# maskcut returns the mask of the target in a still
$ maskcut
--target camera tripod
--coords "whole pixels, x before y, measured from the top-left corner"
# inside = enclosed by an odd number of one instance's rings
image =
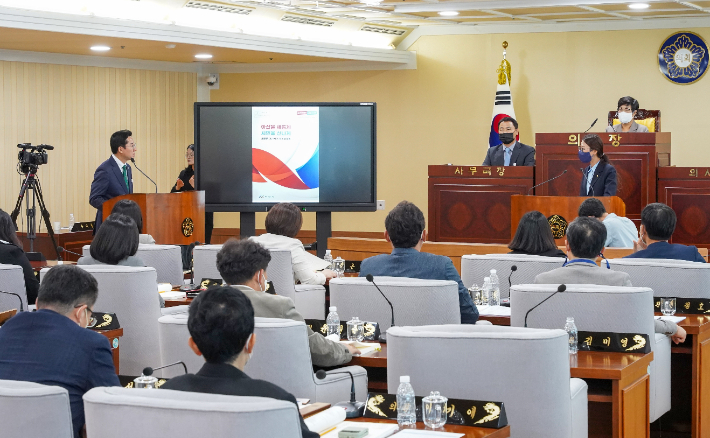
[[[45,257],[39,252],[34,252],[34,241],[36,238],[36,204],[39,203],[40,212],[44,220],[47,231],[58,258],[61,261],[61,257],[50,221],[50,215],[45,205],[39,180],[37,176],[38,166],[34,165],[30,165],[24,181],[21,187],[16,205],[11,215],[11,218],[17,229],[17,220],[23,200],[28,190],[32,193],[27,199],[26,205],[27,225],[27,237],[30,242],[30,251],[25,253],[30,261],[43,261]],[[30,206],[30,197],[32,206]]]

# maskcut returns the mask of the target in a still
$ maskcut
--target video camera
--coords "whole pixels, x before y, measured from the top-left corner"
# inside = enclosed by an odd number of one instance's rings
[[[24,174],[29,173],[33,168],[35,169],[40,165],[48,163],[48,156],[46,150],[53,150],[55,147],[48,145],[43,145],[33,146],[29,143],[23,143],[16,146],[22,150],[18,154],[18,159],[20,167],[20,171]]]

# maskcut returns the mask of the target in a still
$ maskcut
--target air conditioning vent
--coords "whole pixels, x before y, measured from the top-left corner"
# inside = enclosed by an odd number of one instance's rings
[[[335,18],[339,18],[344,19],[362,21],[366,21],[366,18],[352,15],[344,15],[340,14],[338,15],[331,15],[331,17]]]
[[[190,0],[184,7],[191,8],[209,10],[220,12],[235,14],[245,15],[249,15],[254,9],[232,6],[224,5],[216,3],[201,1]]]
[[[402,35],[407,31],[402,29],[390,28],[381,26],[377,26],[366,24],[359,30],[362,31],[371,32],[389,35],[393,35],[400,36]]]
[[[281,21],[303,24],[321,26],[330,27],[334,25],[336,21],[297,15],[285,14],[281,19]]]
[[[383,25],[393,25],[391,26],[401,25],[402,23],[398,21],[386,20],[372,20],[368,23]]]

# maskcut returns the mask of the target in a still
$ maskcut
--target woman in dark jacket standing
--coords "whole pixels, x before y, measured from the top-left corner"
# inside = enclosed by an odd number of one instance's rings
[[[14,225],[9,215],[4,211],[0,209],[0,263],[20,266],[23,270],[28,305],[35,304],[38,293],[39,283],[35,276],[34,272],[29,261],[22,248],[22,244],[17,236]]]
[[[193,143],[187,147],[186,155],[187,167],[181,171],[175,184],[171,189],[171,193],[195,190],[195,166],[194,162],[195,158],[195,147]],[[209,244],[211,240],[211,236],[213,228],[214,212],[205,212],[205,243]]]

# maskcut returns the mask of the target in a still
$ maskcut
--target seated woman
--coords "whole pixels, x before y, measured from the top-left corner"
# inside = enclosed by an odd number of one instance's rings
[[[266,234],[250,238],[261,244],[268,249],[291,250],[294,277],[302,284],[323,285],[327,279],[336,277],[336,273],[328,268],[329,263],[305,251],[301,241],[294,238],[301,229],[303,220],[301,210],[292,203],[278,203],[268,212],[265,222]]]
[[[649,132],[648,128],[635,122],[634,120],[639,108],[639,104],[637,100],[630,96],[626,96],[619,99],[617,107],[617,117],[621,123],[619,124],[611,126],[607,126],[606,132],[632,132],[645,133]]]
[[[22,244],[19,239],[16,233],[14,224],[10,216],[4,211],[0,209],[0,264],[16,265],[22,267],[23,271],[27,300],[27,304],[34,305],[38,294],[39,283],[35,276],[30,263],[22,248]]]
[[[142,234],[143,223],[142,212],[139,205],[133,201],[124,199],[116,202],[110,214],[116,213],[125,215],[133,219],[135,222],[139,231],[139,244],[155,244],[155,241],[150,234]]]
[[[144,267],[145,263],[139,258],[135,256],[138,248],[139,235],[137,226],[134,220],[128,216],[122,214],[112,213],[100,227],[90,246],[90,256],[81,257],[76,264],[83,265],[95,265],[100,264]]]
[[[540,211],[532,211],[525,213],[519,222],[514,238],[508,246],[512,251],[508,254],[523,254],[554,257],[566,257],[565,253],[557,247],[549,224],[547,219]]]

